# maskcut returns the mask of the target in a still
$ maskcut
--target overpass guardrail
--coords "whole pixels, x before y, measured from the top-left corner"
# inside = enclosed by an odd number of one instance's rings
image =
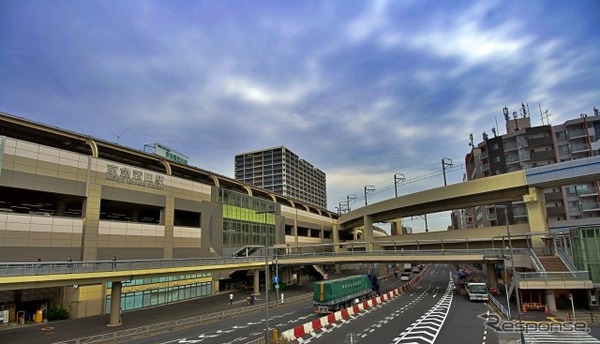
[[[91,273],[121,271],[127,271],[204,266],[245,264],[252,263],[265,264],[265,256],[250,256],[248,257],[206,258],[178,259],[132,260],[114,261],[110,260],[94,261],[12,262],[0,263],[0,276],[12,276],[81,273]],[[440,249],[438,250],[405,250],[343,251],[337,253],[331,252],[297,253],[281,254],[276,257],[270,255],[269,264],[274,264],[274,260],[278,259],[280,263],[288,259],[306,259],[309,265],[312,258],[357,256],[362,257],[416,256],[465,255],[481,255],[498,258],[503,257],[505,252],[501,249]],[[519,253],[522,249],[515,249]]]
[[[61,262],[23,262],[0,263],[0,277],[46,275],[58,274],[89,273],[159,269],[203,266],[230,265],[232,269],[237,265],[249,264],[253,263],[261,265],[265,264],[265,256],[252,256],[248,257],[209,258],[179,259],[141,260],[113,261],[83,261]],[[407,261],[423,259],[428,256],[444,256],[479,255],[486,259],[511,259],[504,248],[491,249],[450,249],[428,250],[395,250],[352,251],[330,252],[298,253],[284,254],[267,258],[268,264],[285,264],[286,260],[302,260],[307,264],[311,264],[311,259],[343,257],[381,257],[382,261],[386,261],[386,257],[406,257]],[[587,271],[572,271],[570,272],[516,272],[517,279],[524,281],[542,280],[561,281],[586,280],[590,279]],[[512,249],[515,255],[530,255],[531,251],[525,248]]]
[[[517,272],[516,275],[518,281],[537,281],[541,280],[550,281],[565,281],[586,280],[590,280],[589,276],[588,271],[573,271],[569,272]]]
[[[264,264],[266,258],[258,256],[240,258],[236,257],[224,258],[209,258],[175,259],[142,260],[106,261],[77,261],[55,262],[18,262],[0,263],[0,277],[5,276],[39,275],[56,274],[83,273],[91,273],[121,271],[129,271],[155,269],[176,268],[202,266],[227,265],[233,265],[243,263],[260,263]]]

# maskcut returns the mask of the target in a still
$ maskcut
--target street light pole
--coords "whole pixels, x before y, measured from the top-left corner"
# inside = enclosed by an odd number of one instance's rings
[[[267,228],[267,214],[275,214],[277,210],[267,210],[263,211],[257,211],[256,214],[264,214],[265,242],[264,248],[265,252],[265,300],[266,306],[265,304],[266,314],[266,322],[265,337],[266,343],[269,343],[269,285],[270,287],[269,280],[270,275],[269,270],[269,249],[268,249],[270,233],[268,233]]]
[[[508,239],[509,247],[511,258],[511,263],[513,278],[515,284],[515,288],[517,305],[517,311],[519,326],[520,337],[521,343],[526,344],[523,331],[522,322],[521,305],[518,284],[517,276],[515,268],[514,258],[514,254],[509,227],[508,216],[508,206],[501,205],[496,208],[504,208],[506,226]]]
[[[268,249],[268,234],[265,234],[265,298],[266,320],[265,339],[267,344],[269,341],[269,294],[268,290],[269,286],[269,273],[268,256],[269,258]],[[265,223],[266,221],[266,212],[265,214]]]

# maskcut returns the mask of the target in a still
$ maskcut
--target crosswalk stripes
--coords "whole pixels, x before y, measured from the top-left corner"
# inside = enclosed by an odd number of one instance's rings
[[[566,344],[570,343],[587,344],[600,344],[600,340],[595,338],[589,334],[585,332],[576,331],[554,332],[529,331],[525,334],[525,338],[527,343],[545,344]]]

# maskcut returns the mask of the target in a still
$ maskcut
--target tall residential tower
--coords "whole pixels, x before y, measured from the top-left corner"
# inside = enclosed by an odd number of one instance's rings
[[[595,108],[595,116],[588,116],[583,114],[579,117],[554,126],[546,125],[531,127],[527,112],[523,109],[520,118],[513,112],[513,118],[508,117],[508,109],[504,108],[504,113],[507,133],[499,136],[493,128],[493,138],[483,133],[483,141],[476,145],[472,144],[472,151],[466,156],[467,178],[470,180],[561,162],[599,155],[600,151],[600,116]],[[597,224],[600,220],[600,181],[544,189],[548,223],[550,228],[555,230],[566,229],[573,226]],[[510,223],[527,223],[525,204],[521,201],[509,203],[499,207],[495,205],[480,206],[472,209],[470,227],[504,225],[507,217]],[[506,217],[504,211],[509,211]]]
[[[323,209],[327,208],[326,189],[326,174],[308,162],[300,158],[284,146],[271,148],[239,154],[235,156],[235,179],[286,196],[299,200]]]

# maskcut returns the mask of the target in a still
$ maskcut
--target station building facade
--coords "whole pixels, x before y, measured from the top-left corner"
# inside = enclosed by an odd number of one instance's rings
[[[42,262],[134,260],[167,259],[230,256],[244,247],[263,245],[301,245],[331,242],[337,214],[236,180],[152,154],[0,112],[0,262]],[[205,273],[164,278],[131,281],[123,285],[122,306],[126,310],[210,295],[229,286],[230,277],[221,273]],[[68,307],[72,318],[104,313],[110,306],[110,284],[88,286],[0,292],[0,309],[31,308],[39,309],[40,304],[59,302]]]

